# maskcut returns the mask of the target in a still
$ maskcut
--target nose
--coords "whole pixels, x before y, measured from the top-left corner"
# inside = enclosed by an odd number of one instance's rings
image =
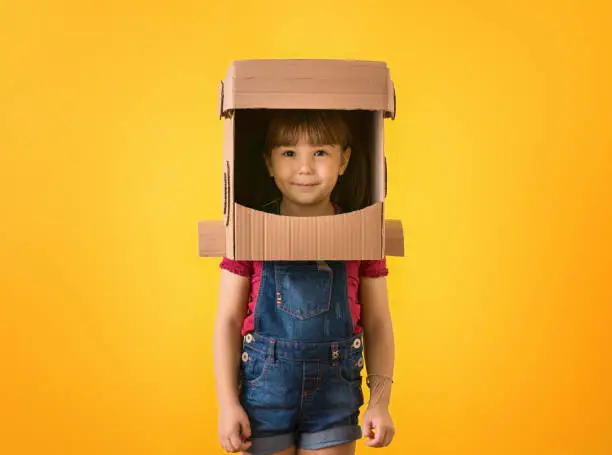
[[[313,157],[308,154],[302,154],[304,155],[300,157],[298,161],[298,173],[303,174],[305,174],[312,173],[314,168],[314,161]]]

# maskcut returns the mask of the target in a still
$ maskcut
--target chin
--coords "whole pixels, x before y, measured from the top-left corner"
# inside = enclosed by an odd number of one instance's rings
[[[294,204],[304,206],[313,206],[319,204],[321,201],[318,199],[305,198],[301,198],[297,197],[299,198],[290,198],[290,201]]]
[[[317,196],[309,197],[299,196],[297,197],[290,197],[290,200],[295,204],[303,206],[315,206],[325,202],[328,200],[324,197]]]

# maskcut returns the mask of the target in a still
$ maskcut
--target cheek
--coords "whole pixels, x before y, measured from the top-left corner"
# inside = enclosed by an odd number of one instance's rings
[[[291,176],[292,172],[291,166],[281,160],[277,160],[279,161],[273,162],[273,168],[274,174],[279,180],[285,179]]]
[[[319,174],[327,180],[335,180],[338,176],[340,169],[338,163],[334,162],[332,163],[326,163],[319,168]]]

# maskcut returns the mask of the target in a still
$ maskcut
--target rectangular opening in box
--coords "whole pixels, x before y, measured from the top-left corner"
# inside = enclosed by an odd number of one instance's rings
[[[361,110],[338,110],[344,119],[350,131],[351,158],[345,174],[341,177],[333,194],[333,198],[339,203],[344,213],[360,210],[379,202],[383,202],[385,197],[384,122],[383,113],[379,111]],[[264,158],[265,138],[272,114],[278,112],[272,109],[236,109],[233,113],[234,131],[233,178],[234,202],[254,210],[261,210],[265,204],[280,197],[280,193],[273,180],[269,175],[266,168]]]

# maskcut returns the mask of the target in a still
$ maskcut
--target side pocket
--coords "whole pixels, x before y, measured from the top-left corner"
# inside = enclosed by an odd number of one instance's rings
[[[265,376],[270,367],[270,363],[267,357],[267,355],[259,351],[249,348],[245,346],[242,351],[241,364],[241,374],[243,383],[250,385],[254,385],[260,382]]]
[[[344,358],[338,364],[339,377],[345,382],[350,384],[361,383],[362,379],[362,372],[364,365],[363,353],[361,349],[359,351],[355,352]]]

